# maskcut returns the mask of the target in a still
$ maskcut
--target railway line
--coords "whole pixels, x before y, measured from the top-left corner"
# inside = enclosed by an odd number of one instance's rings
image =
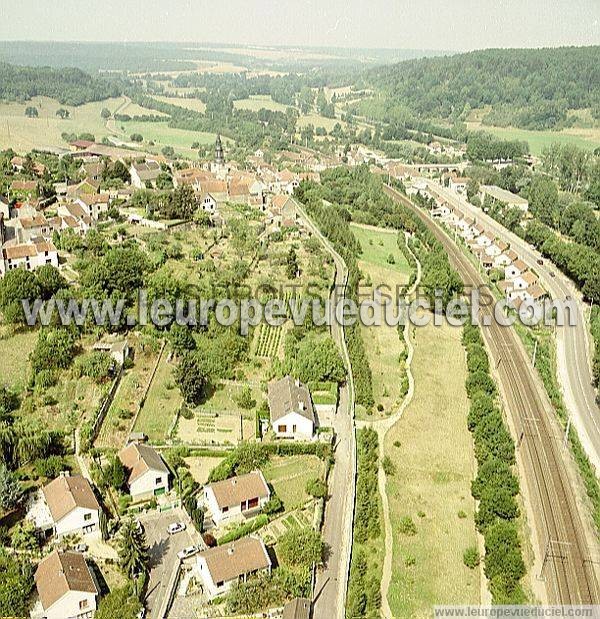
[[[545,580],[548,602],[552,604],[600,604],[600,599],[597,572],[597,559],[595,544],[590,545],[569,478],[562,446],[562,433],[547,395],[514,329],[500,326],[493,318],[493,308],[491,302],[486,305],[482,302],[479,318],[483,336],[490,351],[505,403],[516,432],[520,461],[527,480],[537,540],[533,540],[541,563],[541,574],[535,574]],[[431,230],[447,251],[452,264],[460,274],[465,285],[480,288],[483,297],[493,298],[481,275],[452,239],[420,209],[394,189],[386,187],[385,191],[391,197],[412,209]]]

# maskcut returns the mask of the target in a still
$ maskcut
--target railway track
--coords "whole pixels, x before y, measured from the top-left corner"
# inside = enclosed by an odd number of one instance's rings
[[[562,447],[562,434],[548,397],[536,374],[514,329],[500,326],[493,318],[492,303],[484,304],[483,300],[479,318],[483,326],[482,333],[495,364],[506,406],[517,434],[517,444],[522,465],[527,479],[535,529],[537,533],[537,548],[541,563],[541,574],[535,574],[545,580],[549,604],[599,604],[600,598],[596,568],[598,558],[589,547],[573,489],[570,484]],[[386,187],[385,191],[391,197],[412,209],[431,230],[447,251],[452,264],[460,274],[465,285],[479,288],[483,297],[493,300],[493,296],[478,271],[453,240],[420,209],[394,189]]]

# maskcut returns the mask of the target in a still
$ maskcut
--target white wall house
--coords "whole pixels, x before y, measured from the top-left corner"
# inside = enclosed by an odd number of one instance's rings
[[[262,540],[251,536],[226,544],[209,549],[197,555],[196,560],[196,567],[201,580],[205,595],[209,600],[227,593],[234,583],[241,581],[245,582],[253,574],[271,571],[272,563],[266,548]]]
[[[247,474],[238,476],[225,480],[209,484],[204,487],[204,501],[215,525],[243,516],[248,516],[262,509],[269,500],[271,493],[267,483],[261,471],[255,471]]]
[[[101,537],[100,525],[100,517],[101,509],[89,481],[80,475],[72,476],[64,473],[42,488],[44,499],[52,517],[54,534],[59,539],[67,535],[75,534],[84,536]]]
[[[521,260],[517,260],[505,267],[505,279],[511,280],[519,276],[527,270],[527,265]]]
[[[56,267],[59,265],[58,252],[53,243],[38,237],[27,243],[7,246],[0,248],[0,276],[12,269],[21,268],[32,271],[46,264],[50,264]]]
[[[287,376],[285,378],[269,383],[268,388],[268,398],[271,426],[277,438],[286,438],[296,440],[309,440],[313,438],[315,432],[316,418],[311,397],[308,388],[299,381]]]
[[[39,597],[39,601],[31,612],[31,619],[93,619],[97,606],[99,587],[82,554],[73,552],[61,552],[56,550],[40,562],[35,573],[35,582]]]
[[[202,209],[210,214],[214,214],[217,212],[218,206],[217,200],[211,194],[207,192],[201,198],[200,202]]]
[[[132,443],[119,452],[119,458],[128,472],[127,484],[133,501],[141,501],[165,494],[170,490],[169,477],[169,470],[162,458],[151,446],[141,444]]]

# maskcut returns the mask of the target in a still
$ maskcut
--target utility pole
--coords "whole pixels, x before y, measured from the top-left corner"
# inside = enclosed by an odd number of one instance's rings
[[[536,338],[535,342],[534,349],[532,356],[532,363],[533,367],[535,367],[537,352],[538,345],[538,341]]]
[[[568,439],[572,422],[572,414],[569,414],[564,436],[563,442],[563,446],[566,450],[568,443]]]

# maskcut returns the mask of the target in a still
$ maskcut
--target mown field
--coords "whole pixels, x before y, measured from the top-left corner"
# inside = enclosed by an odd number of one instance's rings
[[[206,109],[205,103],[199,99],[193,99],[181,97],[154,96],[154,100],[155,99],[161,102],[181,107],[202,113],[204,113]]]
[[[309,480],[323,477],[323,464],[317,456],[301,456],[273,457],[263,469],[264,476],[273,487],[276,493],[282,501],[286,511],[290,511],[302,506],[311,498],[306,491],[306,485]]]
[[[416,329],[416,342],[412,368],[415,379],[415,396],[404,414],[386,436],[385,450],[396,466],[396,472],[386,478],[393,535],[393,569],[388,599],[394,617],[430,618],[432,604],[478,604],[480,600],[480,573],[478,569],[471,570],[463,564],[463,554],[466,548],[477,544],[473,515],[474,503],[470,493],[470,483],[475,471],[472,443],[466,421],[469,406],[465,388],[466,366],[460,328],[428,326]],[[415,535],[406,534],[401,525],[404,517],[410,517],[416,528]]]
[[[22,390],[26,384],[29,371],[29,356],[35,346],[37,339],[37,331],[27,331],[10,335],[2,330],[0,333],[0,358],[1,362],[0,385],[5,385]]]
[[[600,146],[600,129],[581,129],[575,128],[559,131],[534,131],[509,127],[506,128],[483,125],[479,122],[475,121],[466,123],[469,130],[483,130],[503,139],[526,141],[529,143],[531,154],[539,156],[544,148],[548,147],[554,143],[571,144],[587,150],[594,150]]]
[[[12,103],[0,102],[0,149],[13,148],[16,152],[25,153],[34,148],[53,146],[68,147],[61,137],[62,132],[80,134],[86,132],[92,133],[98,142],[104,137],[110,135],[100,114],[102,109],[106,108],[113,112],[121,106],[124,100],[120,98],[110,99],[100,102],[89,103],[78,107],[60,105],[56,100],[45,97],[35,97],[30,101],[22,103]],[[38,109],[39,117],[30,119],[25,116],[25,109],[31,105]],[[60,107],[69,110],[70,118],[63,120],[56,116],[56,112]]]
[[[288,106],[282,104],[277,102],[273,101],[269,95],[253,95],[248,98],[234,101],[234,107],[237,109],[244,109],[253,111],[257,111],[261,109],[267,109],[273,111],[285,112]]]

